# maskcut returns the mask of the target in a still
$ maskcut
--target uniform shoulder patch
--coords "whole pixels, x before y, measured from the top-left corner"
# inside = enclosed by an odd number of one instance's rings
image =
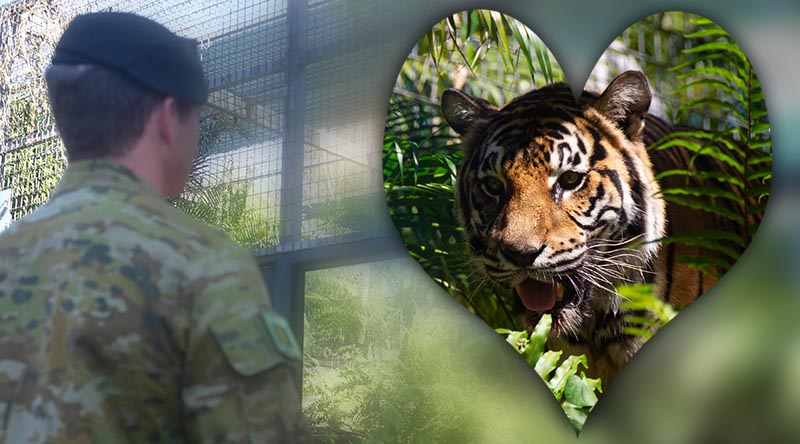
[[[284,318],[270,311],[263,311],[262,317],[277,349],[288,358],[300,361],[301,357],[300,349],[288,324]]]

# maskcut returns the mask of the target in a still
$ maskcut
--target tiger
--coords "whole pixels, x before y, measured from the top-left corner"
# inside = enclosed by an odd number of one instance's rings
[[[716,278],[675,261],[675,257],[698,247],[659,243],[666,235],[679,235],[687,229],[720,228],[724,221],[702,217],[681,206],[666,203],[656,173],[673,168],[688,168],[693,159],[679,148],[649,152],[646,146],[678,129],[648,112],[652,97],[646,77],[639,71],[627,71],[614,78],[601,94],[585,92],[577,102],[568,84],[556,83],[533,90],[500,107],[456,89],[446,89],[440,98],[443,119],[461,138],[463,155],[456,186],[457,214],[472,256],[490,280],[513,296],[516,312],[529,332],[545,312],[551,314],[552,326],[547,342],[549,349],[564,351],[562,355],[586,355],[588,377],[599,378],[605,388],[642,345],[642,336],[626,333],[628,314],[643,315],[624,308],[616,288],[621,284],[652,283],[656,297],[683,308],[716,283]]]

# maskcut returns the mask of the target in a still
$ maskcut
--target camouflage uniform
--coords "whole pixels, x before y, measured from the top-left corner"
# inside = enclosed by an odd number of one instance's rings
[[[246,443],[305,442],[308,438],[293,374],[299,363],[299,350],[282,319],[273,314],[261,276],[251,256],[224,235],[161,201],[144,181],[128,169],[115,163],[94,160],[71,163],[50,202],[11,226],[0,238],[0,442],[19,444],[42,443]]]

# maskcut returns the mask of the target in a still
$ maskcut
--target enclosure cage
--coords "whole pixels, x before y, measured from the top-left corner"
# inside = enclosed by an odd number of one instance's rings
[[[381,138],[381,130],[358,105],[378,92],[376,80],[351,78],[347,70],[383,53],[381,39],[366,39],[375,29],[354,30],[351,23],[370,11],[355,7],[352,2],[291,0],[180,1],[95,1],[21,0],[0,5],[0,74],[0,190],[10,190],[6,211],[15,221],[46,201],[66,165],[65,154],[49,110],[42,73],[48,64],[55,44],[72,17],[82,12],[110,10],[135,12],[162,23],[172,31],[198,41],[210,93],[201,122],[202,171],[193,173],[194,184],[181,197],[188,205],[202,203],[209,221],[251,250],[261,266],[276,309],[290,320],[295,332],[302,338],[303,273],[311,269],[371,260],[392,249],[379,247],[390,240],[390,222],[377,211],[383,204],[379,157],[371,150]]]

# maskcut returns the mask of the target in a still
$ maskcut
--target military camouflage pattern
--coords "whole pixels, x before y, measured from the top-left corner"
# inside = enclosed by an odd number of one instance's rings
[[[273,313],[260,273],[251,255],[222,234],[163,202],[135,173],[115,163],[94,160],[71,163],[50,201],[0,234],[0,442],[18,444],[51,443],[241,443],[308,442],[308,435],[293,375],[299,364],[298,348],[285,322]]]

